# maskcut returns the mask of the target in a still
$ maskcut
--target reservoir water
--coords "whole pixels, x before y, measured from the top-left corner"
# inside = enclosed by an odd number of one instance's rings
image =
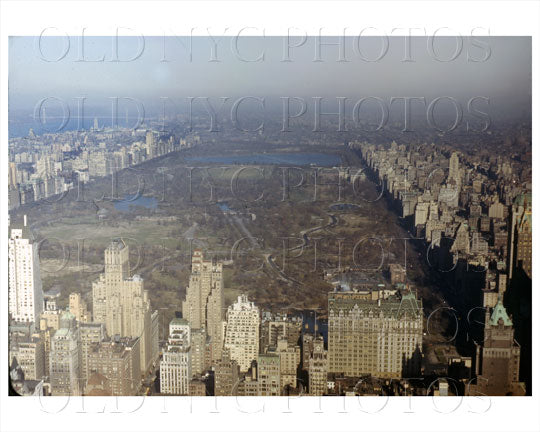
[[[227,165],[232,165],[236,164],[243,165],[279,165],[302,166],[307,166],[311,165],[325,167],[339,166],[341,163],[341,159],[340,155],[319,153],[263,153],[261,154],[250,154],[223,156],[212,156],[190,157],[186,158],[186,162],[209,163],[215,163]]]
[[[114,202],[115,209],[124,212],[129,212],[131,206],[137,206],[146,208],[153,209],[157,208],[157,199],[153,197],[148,197],[140,195],[126,195],[123,200]]]

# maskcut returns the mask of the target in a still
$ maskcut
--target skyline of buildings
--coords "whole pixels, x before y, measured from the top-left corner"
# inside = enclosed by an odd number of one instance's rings
[[[4,377],[8,391],[1,399],[0,430],[201,430],[375,430],[535,431],[540,428],[537,311],[540,301],[534,286],[534,144],[538,136],[540,2],[358,2],[131,2],[0,2],[3,111],[8,220],[6,273]]]
[[[29,389],[51,395],[128,395],[135,394],[272,396],[298,394],[319,395],[360,394],[452,394],[456,392],[441,382],[437,388],[406,384],[408,378],[443,376],[458,381],[462,394],[526,394],[527,356],[526,297],[515,294],[516,288],[525,289],[532,276],[532,195],[526,172],[518,171],[502,156],[492,157],[488,168],[448,145],[438,149],[425,143],[398,144],[394,141],[382,145],[350,140],[344,147],[365,164],[365,179],[380,181],[383,195],[409,232],[426,246],[429,266],[452,269],[451,279],[441,282],[457,289],[463,306],[487,308],[482,340],[475,347],[476,354],[440,354],[451,348],[426,342],[426,314],[422,288],[409,279],[408,267],[392,262],[370,276],[348,266],[326,269],[322,276],[329,287],[323,321],[263,310],[245,293],[236,294],[236,301],[226,305],[225,291],[236,287],[225,284],[225,267],[235,263],[199,248],[192,252],[188,279],[177,282],[185,285],[185,298],[173,306],[176,314],[159,336],[160,313],[152,307],[144,279],[130,270],[130,248],[121,238],[111,241],[103,253],[104,270],[92,283],[91,294],[70,291],[65,309],[58,307],[58,293],[42,293],[37,247],[24,217],[23,225],[11,224],[9,232],[10,360],[18,383],[26,375]],[[135,132],[143,141],[118,148],[119,171],[134,164],[132,149],[143,146],[142,163],[188,146],[170,146],[176,141],[147,130]],[[48,177],[59,171],[63,143],[57,156],[45,155],[30,158],[38,171]],[[9,186],[12,190],[19,183],[24,162],[9,163]],[[102,177],[115,171],[100,156],[86,154],[93,164],[103,165],[93,173]],[[341,166],[339,178],[351,185],[357,180],[350,167]],[[85,136],[88,142],[103,133],[107,130],[95,130]],[[522,303],[517,306],[511,302],[518,297]],[[508,372],[503,376],[496,372],[503,369]],[[473,377],[479,384],[467,383]]]

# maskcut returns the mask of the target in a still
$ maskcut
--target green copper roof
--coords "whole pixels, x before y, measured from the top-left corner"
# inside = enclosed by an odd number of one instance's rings
[[[493,326],[497,326],[498,324],[499,319],[502,319],[505,326],[512,326],[512,322],[508,316],[507,312],[500,299],[499,300],[494,309],[492,313],[491,317],[489,321],[489,324]]]
[[[63,311],[60,318],[70,320],[75,319],[75,315],[68,310],[64,311]]]

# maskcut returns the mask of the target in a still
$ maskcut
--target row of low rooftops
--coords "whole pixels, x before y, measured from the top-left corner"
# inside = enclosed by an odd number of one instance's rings
[[[394,290],[374,291],[335,291],[328,294],[328,309],[329,315],[338,315],[341,313],[348,313],[355,310],[361,314],[369,314],[370,311],[377,315],[382,312],[384,316],[393,316],[398,317],[403,314],[416,315],[422,314],[422,300],[417,298],[415,292],[399,289]]]

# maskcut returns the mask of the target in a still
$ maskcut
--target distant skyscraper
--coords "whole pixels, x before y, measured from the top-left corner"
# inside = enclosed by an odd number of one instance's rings
[[[227,323],[225,337],[224,347],[229,350],[231,359],[236,360],[239,366],[241,372],[247,372],[253,360],[256,360],[259,352],[259,337],[260,319],[259,308],[249,301],[246,295],[240,295],[235,303],[229,306],[227,313]]]
[[[328,301],[329,318],[328,323],[328,373],[342,373],[346,376],[356,377],[368,374],[383,378],[400,378],[404,376],[414,376],[420,373],[423,324],[422,302],[416,298],[415,293],[400,293],[377,300],[371,300],[371,293],[348,291],[346,292],[329,292]]]
[[[449,179],[454,180],[455,184],[460,184],[461,181],[460,176],[459,161],[459,157],[457,152],[453,152],[450,158],[449,163]]]
[[[96,130],[100,129],[99,128],[98,118],[96,117],[94,117],[93,129]]]
[[[185,319],[174,319],[170,322],[169,329],[169,337],[168,344],[163,353],[163,357],[160,363],[160,381],[161,393],[167,394],[184,395],[189,395],[189,384],[192,378],[191,365],[190,325]]]
[[[192,329],[205,329],[208,335],[211,339],[212,349],[212,360],[221,359],[221,355],[223,346],[223,333],[224,317],[223,276],[222,263],[214,263],[210,260],[205,261],[201,251],[196,250],[193,254],[192,261],[192,271],[186,293],[186,297],[182,304],[183,317],[188,320]]]
[[[511,395],[525,395],[525,386],[519,380],[520,347],[514,339],[514,333],[513,324],[506,311],[500,299],[490,314],[487,312],[484,334],[483,346],[477,346],[476,370],[477,377],[474,384],[469,387],[470,396],[479,395],[498,396]]]
[[[129,255],[129,248],[122,240],[114,240],[105,251],[105,272],[101,274],[98,280],[93,283],[93,307],[94,321],[105,324],[106,333],[110,336],[118,335],[122,337],[139,337],[141,354],[140,358],[141,370],[146,371],[154,359],[155,343],[151,340],[153,336],[150,303],[148,296],[148,291],[144,289],[143,279],[137,274],[130,278]]]
[[[153,132],[150,129],[146,134],[146,144],[147,156],[150,160],[156,156],[155,145],[155,140]]]
[[[9,274],[8,278],[9,288],[9,312],[15,321],[24,322],[31,322],[35,323],[39,321],[39,317],[44,308],[43,303],[43,294],[40,273],[38,250],[38,244],[34,242],[30,229],[27,225],[27,220],[25,214],[22,226],[12,224],[9,229],[8,250],[8,256]]]
[[[10,187],[14,187],[18,184],[18,180],[16,163],[14,162],[10,162],[9,165],[9,185]]]

